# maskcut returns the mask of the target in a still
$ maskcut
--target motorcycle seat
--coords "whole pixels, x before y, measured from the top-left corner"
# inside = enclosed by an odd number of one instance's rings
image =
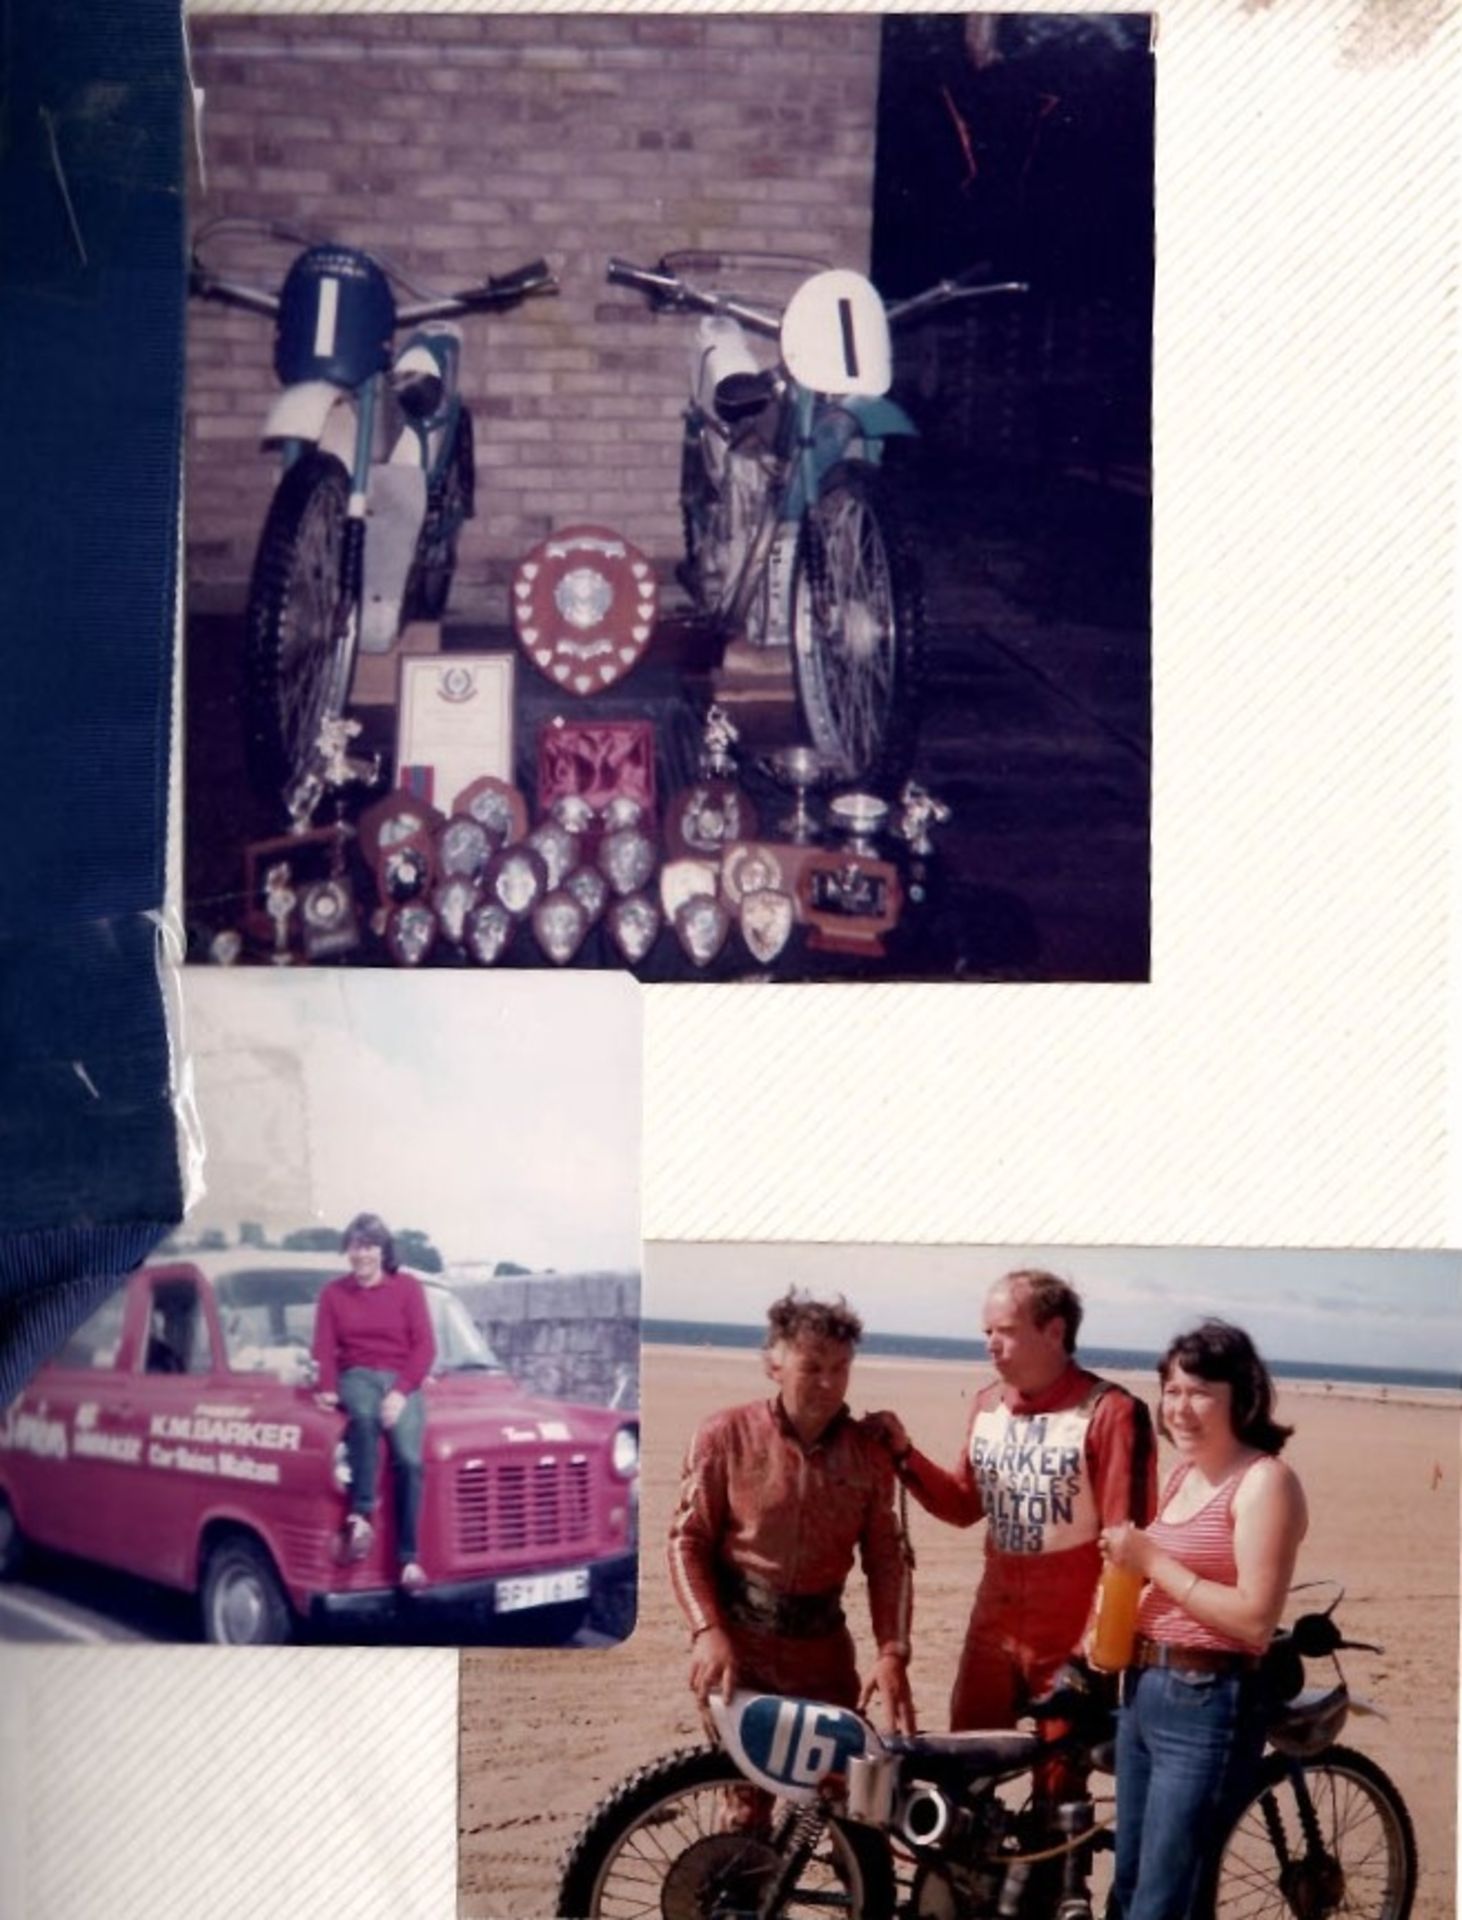
[[[1044,1744],[1036,1734],[1010,1730],[976,1730],[945,1734],[919,1734],[905,1742],[887,1742],[914,1756],[922,1754],[959,1760],[977,1771],[991,1773],[1018,1770],[1034,1764]]]

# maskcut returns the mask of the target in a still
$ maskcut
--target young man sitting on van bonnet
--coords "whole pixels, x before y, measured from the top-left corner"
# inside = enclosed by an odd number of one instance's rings
[[[371,1551],[380,1437],[384,1432],[393,1462],[399,1585],[408,1592],[424,1586],[427,1577],[417,1558],[423,1470],[424,1401],[420,1390],[434,1360],[435,1346],[425,1295],[419,1280],[399,1268],[393,1238],[379,1215],[359,1214],[348,1225],[341,1241],[351,1272],[327,1284],[318,1300],[312,1350],[318,1371],[315,1399],[326,1410],[342,1407],[347,1415],[345,1442],[352,1483],[344,1540],[347,1558],[361,1560]]]

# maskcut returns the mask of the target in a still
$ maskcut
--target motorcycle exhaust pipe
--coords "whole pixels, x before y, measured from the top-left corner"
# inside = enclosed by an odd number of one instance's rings
[[[847,1792],[847,1810],[850,1817],[874,1826],[886,1828],[891,1818],[896,1770],[896,1761],[889,1755],[855,1755],[848,1760],[846,1770]]]
[[[916,1781],[902,1800],[899,1810],[897,1828],[902,1837],[914,1848],[929,1848],[942,1846],[953,1836],[961,1833],[968,1824],[969,1816],[934,1785]]]

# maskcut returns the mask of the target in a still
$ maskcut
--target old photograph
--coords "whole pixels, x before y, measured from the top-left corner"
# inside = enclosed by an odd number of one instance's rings
[[[633,1639],[584,1670],[535,1656],[463,1657],[460,1914],[476,1920],[540,1913],[628,1917],[749,1910],[955,1916],[1101,1913],[1115,1875],[1126,1901],[1176,1899],[1172,1912],[1448,1917],[1454,1910],[1458,1598],[1459,1274],[1455,1256],[1135,1249],[651,1245],[647,1250],[645,1516],[640,1624]],[[1147,1695],[1167,1686],[1190,1734],[1214,1717],[1243,1766],[1190,1779]],[[574,1767],[565,1772],[552,1730],[574,1721]],[[1122,1645],[1121,1586],[1143,1593]],[[1157,1844],[1177,1816],[1181,1859]]]
[[[1149,16],[1132,14],[205,15],[192,22],[203,162],[193,186],[187,430],[186,914],[194,960],[630,969],[641,978],[1146,980],[1149,948],[1149,544],[1154,65]]]
[[[605,1645],[630,1631],[635,1613],[639,1434],[639,1029],[633,984],[618,979],[407,982],[393,974],[259,978],[209,972],[190,979],[186,1001],[202,1191],[184,1223],[36,1371],[0,1417],[0,1638],[64,1643],[129,1642]]]

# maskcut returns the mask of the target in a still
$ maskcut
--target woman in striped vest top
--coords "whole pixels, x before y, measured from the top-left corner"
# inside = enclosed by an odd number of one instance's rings
[[[1160,1498],[1158,1516],[1145,1531],[1125,1524],[1103,1530],[1100,1547],[1107,1562],[1137,1571],[1148,1583],[1138,1612],[1136,1650],[1124,1679],[1117,1749],[1117,1830],[1114,1911],[1120,1920],[1185,1920],[1232,1811],[1251,1787],[1264,1747],[1264,1712],[1258,1684],[1259,1662],[1280,1617],[1308,1520],[1301,1482],[1277,1457],[1293,1430],[1275,1422],[1273,1381],[1247,1334],[1223,1321],[1209,1320],[1173,1341],[1158,1366],[1161,1394],[1158,1427],[1180,1456]]]

